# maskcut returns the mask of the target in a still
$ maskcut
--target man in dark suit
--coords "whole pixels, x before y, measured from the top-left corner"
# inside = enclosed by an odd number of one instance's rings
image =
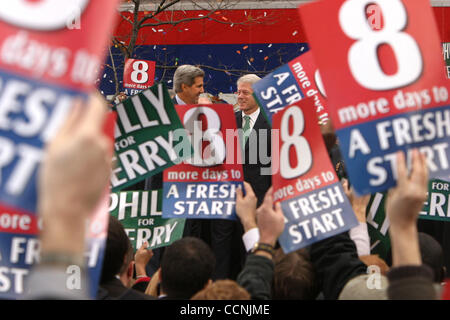
[[[243,148],[243,166],[244,180],[250,183],[258,200],[258,207],[262,202],[266,192],[271,187],[271,164],[270,160],[271,150],[271,143],[270,126],[261,111],[253,96],[253,92],[252,85],[261,79],[253,74],[242,76],[237,82],[239,111],[235,113],[237,128],[242,129],[243,133],[241,141]],[[245,264],[246,250],[243,244],[242,237],[244,230],[241,222],[214,220],[211,224],[212,233],[214,241],[212,242],[213,250],[220,253],[216,254],[217,264],[214,279],[227,277],[235,279]],[[220,248],[220,250],[215,249],[214,247]]]
[[[252,85],[261,79],[253,74],[249,74],[242,77],[237,81],[238,91],[238,103],[240,111],[235,113],[237,125],[237,128],[243,130],[243,162],[244,180],[250,183],[258,200],[258,207],[262,202],[266,192],[271,187],[271,170],[270,172],[271,163],[270,159],[271,153],[271,127],[259,107],[253,96],[253,92]]]

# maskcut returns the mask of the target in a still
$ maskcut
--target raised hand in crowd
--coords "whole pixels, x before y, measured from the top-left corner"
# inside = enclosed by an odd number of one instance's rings
[[[143,277],[147,277],[146,266],[150,260],[153,256],[153,251],[148,249],[148,242],[144,242],[141,246],[136,252],[134,257],[135,261],[136,278],[138,279]]]
[[[417,219],[427,197],[428,185],[428,169],[426,163],[425,156],[420,153],[417,149],[412,150],[411,172],[408,175],[408,170],[406,166],[404,152],[397,152],[397,186],[389,190],[388,197],[386,201],[386,212],[389,218],[390,224],[391,237],[395,237],[399,233],[408,232],[415,240],[417,237]],[[401,260],[394,259],[393,264],[396,265],[404,262]],[[422,263],[419,261],[414,261],[418,264]]]
[[[403,152],[398,152],[396,161],[397,181],[397,186],[393,188],[389,191],[386,203],[386,212],[390,222],[390,227],[389,232],[391,241],[393,266],[388,275],[389,282],[388,295],[389,299],[436,299],[436,293],[433,287],[433,272],[428,266],[422,265],[421,253],[420,251],[417,227],[417,221],[419,213],[426,199],[428,178],[428,171],[424,155],[420,154],[416,148],[412,152],[411,169],[409,173],[405,162],[405,156]]]
[[[44,227],[41,233],[41,264],[32,273],[29,284],[32,297],[64,298],[83,297],[84,293],[73,289],[70,293],[66,288],[66,269],[68,265],[84,266],[84,251],[86,219],[93,212],[101,197],[105,192],[108,184],[111,167],[112,142],[102,131],[103,124],[106,114],[106,101],[98,94],[93,94],[86,105],[80,103],[76,104],[64,124],[51,142],[47,145],[45,158],[40,170],[39,179],[38,210]]]
[[[132,288],[141,292],[145,293],[151,278],[147,276],[146,267],[150,260],[154,256],[153,251],[148,249],[148,242],[144,242],[141,246],[136,252],[134,256],[134,264],[136,275],[135,282]]]
[[[244,233],[252,229],[257,227],[256,222],[256,213],[257,199],[255,194],[250,184],[244,181],[245,196],[240,188],[236,189],[236,213],[240,220],[244,228]]]
[[[85,220],[94,210],[107,187],[111,170],[112,141],[102,132],[103,123],[106,115],[106,103],[100,95],[91,95],[88,105],[84,106],[80,103],[76,104],[67,120],[58,133],[46,148],[46,155],[40,171],[39,184],[38,207],[39,213],[44,221],[44,229],[41,234],[42,246],[42,253],[62,251],[80,256],[84,254],[84,242]]]
[[[257,226],[259,230],[260,234],[260,242],[262,243],[269,244],[275,246],[278,238],[282,233],[284,229],[284,221],[285,219],[279,202],[274,205],[273,200],[272,190],[272,186],[267,192],[265,196],[264,200],[262,204],[256,211]]]
[[[343,178],[341,182],[345,193],[348,198],[359,224],[353,228],[349,232],[350,238],[352,239],[356,246],[359,257],[370,255],[370,238],[368,232],[366,221],[366,209],[368,204],[370,200],[370,195],[360,196],[356,195],[353,187],[349,187],[349,183],[347,179]]]
[[[256,224],[259,231],[259,242],[256,242],[251,254],[247,256],[247,259],[244,267],[237,279],[237,283],[249,292],[252,299],[259,300],[270,299],[271,295],[274,267],[273,257],[275,244],[278,238],[284,230],[284,216],[281,210],[280,204],[278,202],[274,210],[272,191],[272,187],[266,193],[263,203],[256,211]],[[247,211],[238,213],[240,217],[244,215],[253,216],[251,212]],[[250,189],[246,196],[250,196],[249,203],[253,203]],[[236,202],[244,202],[244,198],[239,196]],[[246,206],[240,204],[238,205],[241,209]]]
[[[358,196],[355,192],[353,188],[349,186],[349,184],[348,180],[344,178],[341,181],[344,191],[349,200],[356,217],[359,222],[364,223],[366,222],[366,209],[368,204],[370,200],[371,195],[370,194],[362,196]]]

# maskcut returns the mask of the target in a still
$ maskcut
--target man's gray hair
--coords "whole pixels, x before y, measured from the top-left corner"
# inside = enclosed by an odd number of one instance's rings
[[[241,77],[237,80],[237,86],[238,86],[242,83],[248,83],[252,85],[261,80],[261,78],[255,74],[247,74]]]
[[[205,74],[203,70],[195,66],[189,65],[180,65],[176,70],[173,79],[173,86],[176,93],[182,92],[182,84],[186,84],[188,86],[192,86],[195,82],[195,78],[200,77],[204,77]]]

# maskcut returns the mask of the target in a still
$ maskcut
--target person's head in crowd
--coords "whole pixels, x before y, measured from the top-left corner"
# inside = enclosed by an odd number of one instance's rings
[[[227,279],[225,280],[218,280],[208,286],[194,295],[190,300],[250,300],[251,298],[249,293],[236,282],[232,280]]]
[[[380,273],[372,273],[370,274],[362,274],[351,279],[347,282],[342,290],[339,295],[338,300],[388,300],[387,290],[388,286],[388,278]]]
[[[421,232],[418,235],[419,239],[419,243],[422,260],[422,263],[429,266],[433,270],[434,276],[434,282],[439,283],[443,282],[446,276],[446,269],[444,265],[444,257],[443,250],[440,244],[431,236],[425,233]]]
[[[176,241],[165,249],[161,263],[160,277],[161,279],[161,294],[166,295],[170,298],[177,299],[190,299],[194,294],[203,289],[211,282],[211,278],[215,267],[215,257],[209,246],[203,241],[198,238],[190,237],[186,237]]]
[[[130,241],[121,223],[114,217],[110,215],[109,220],[108,233],[101,276],[100,285],[114,279],[117,275],[125,286],[130,287],[133,276],[133,268],[134,264],[133,259],[133,249]]]
[[[248,74],[241,77],[237,80],[237,94],[239,109],[245,113],[245,114],[249,115],[256,111],[259,107],[256,101],[253,96],[253,90],[252,85],[262,79],[254,74]]]
[[[204,92],[204,84],[203,79],[205,74],[203,70],[197,67],[190,65],[182,65],[177,68],[174,75],[173,79],[174,87],[175,92],[182,101],[187,104],[197,104],[200,94]]]
[[[272,298],[275,300],[312,300],[316,298],[318,294],[318,290],[316,284],[314,269],[306,249],[299,250],[286,254],[280,248],[276,250],[274,257],[274,274],[272,290]]]
[[[446,276],[446,268],[444,264],[444,257],[442,248],[440,244],[431,236],[422,232],[418,232],[419,247],[421,256],[422,264],[426,265],[432,269],[434,274],[434,282],[439,283],[443,281]],[[387,265],[392,265],[392,250],[389,250],[386,261]]]

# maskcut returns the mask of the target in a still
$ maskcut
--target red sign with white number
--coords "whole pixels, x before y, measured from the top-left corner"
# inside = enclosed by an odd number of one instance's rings
[[[446,86],[447,81],[442,70],[444,66],[441,55],[439,35],[428,0],[328,0],[300,6],[299,11],[315,60],[318,65],[327,94],[330,106],[335,106],[330,111],[335,129],[418,109],[434,107],[447,104],[448,100],[439,96],[439,89]],[[367,20],[365,9],[370,4],[378,4],[383,20],[382,30],[373,30]],[[326,33],[322,27],[326,20]]]
[[[140,60],[134,59],[128,59],[125,64],[123,82],[124,89],[125,88],[140,90],[144,90],[152,86],[154,82],[155,72],[155,61]]]
[[[113,25],[115,8],[119,0],[14,0],[0,2],[0,151],[0,169],[0,267],[2,271],[0,298],[21,298],[28,289],[28,276],[39,255],[38,234],[42,227],[38,222],[38,173],[45,154],[44,147],[51,140],[66,118],[77,99],[85,99],[94,87]],[[86,266],[88,271],[90,296],[95,297],[102,267],[108,223],[107,196],[100,201],[98,209],[88,224],[86,244]],[[115,116],[111,115],[105,125],[105,129],[110,135],[112,140]]]
[[[287,108],[274,115],[273,120],[273,129],[280,130],[272,132],[273,136],[276,132],[278,137],[272,137],[274,140],[278,138],[279,153],[274,153],[272,171],[272,182],[274,190],[274,201],[284,201],[308,192],[313,191],[338,182],[338,180],[331,163],[324,143],[321,134],[317,121],[313,121],[317,116],[313,106],[314,102],[313,98],[306,98],[294,104],[295,108]]]
[[[331,115],[351,183],[358,193],[365,194],[385,191],[396,184],[396,167],[395,156],[398,151],[408,152],[416,148],[425,155],[430,177],[445,180],[450,179],[450,109],[448,81],[442,71],[444,64],[442,59],[439,35],[429,0],[327,0],[300,6],[299,11],[316,62],[320,70],[327,94]],[[375,26],[365,10],[370,6],[380,14],[381,26]],[[322,27],[322,20],[327,21],[326,33]],[[321,20],[316,19],[320,14]]]
[[[192,156],[184,162],[174,166],[164,171],[163,196],[163,218],[226,219],[237,220],[235,211],[236,189],[243,186],[243,169],[241,159],[241,146],[237,132],[236,120],[232,105],[211,104],[209,105],[177,105],[176,110],[186,129],[193,148]]]
[[[17,0],[15,1],[0,1],[0,38],[2,42],[0,49],[0,68],[6,72],[11,72],[29,78],[57,85],[63,85],[72,89],[87,91],[93,87],[98,75],[98,71],[104,60],[104,46],[107,41],[115,18],[113,14],[104,14],[116,5],[118,1],[60,0],[41,0],[37,1]],[[95,30],[95,36],[90,37],[86,36],[86,30]],[[73,23],[78,20],[79,26]],[[101,22],[97,17],[102,17]],[[66,35],[70,30],[70,36]]]
[[[357,221],[350,204],[332,166],[325,147],[317,120],[317,116],[313,106],[314,98],[307,98],[287,107],[273,116],[273,133],[280,132],[277,140],[279,144],[279,151],[274,154],[280,156],[273,160],[272,177],[274,200],[280,203],[285,219],[285,228],[279,239],[280,244],[285,253],[294,251],[324,239],[343,232],[357,225]]]

